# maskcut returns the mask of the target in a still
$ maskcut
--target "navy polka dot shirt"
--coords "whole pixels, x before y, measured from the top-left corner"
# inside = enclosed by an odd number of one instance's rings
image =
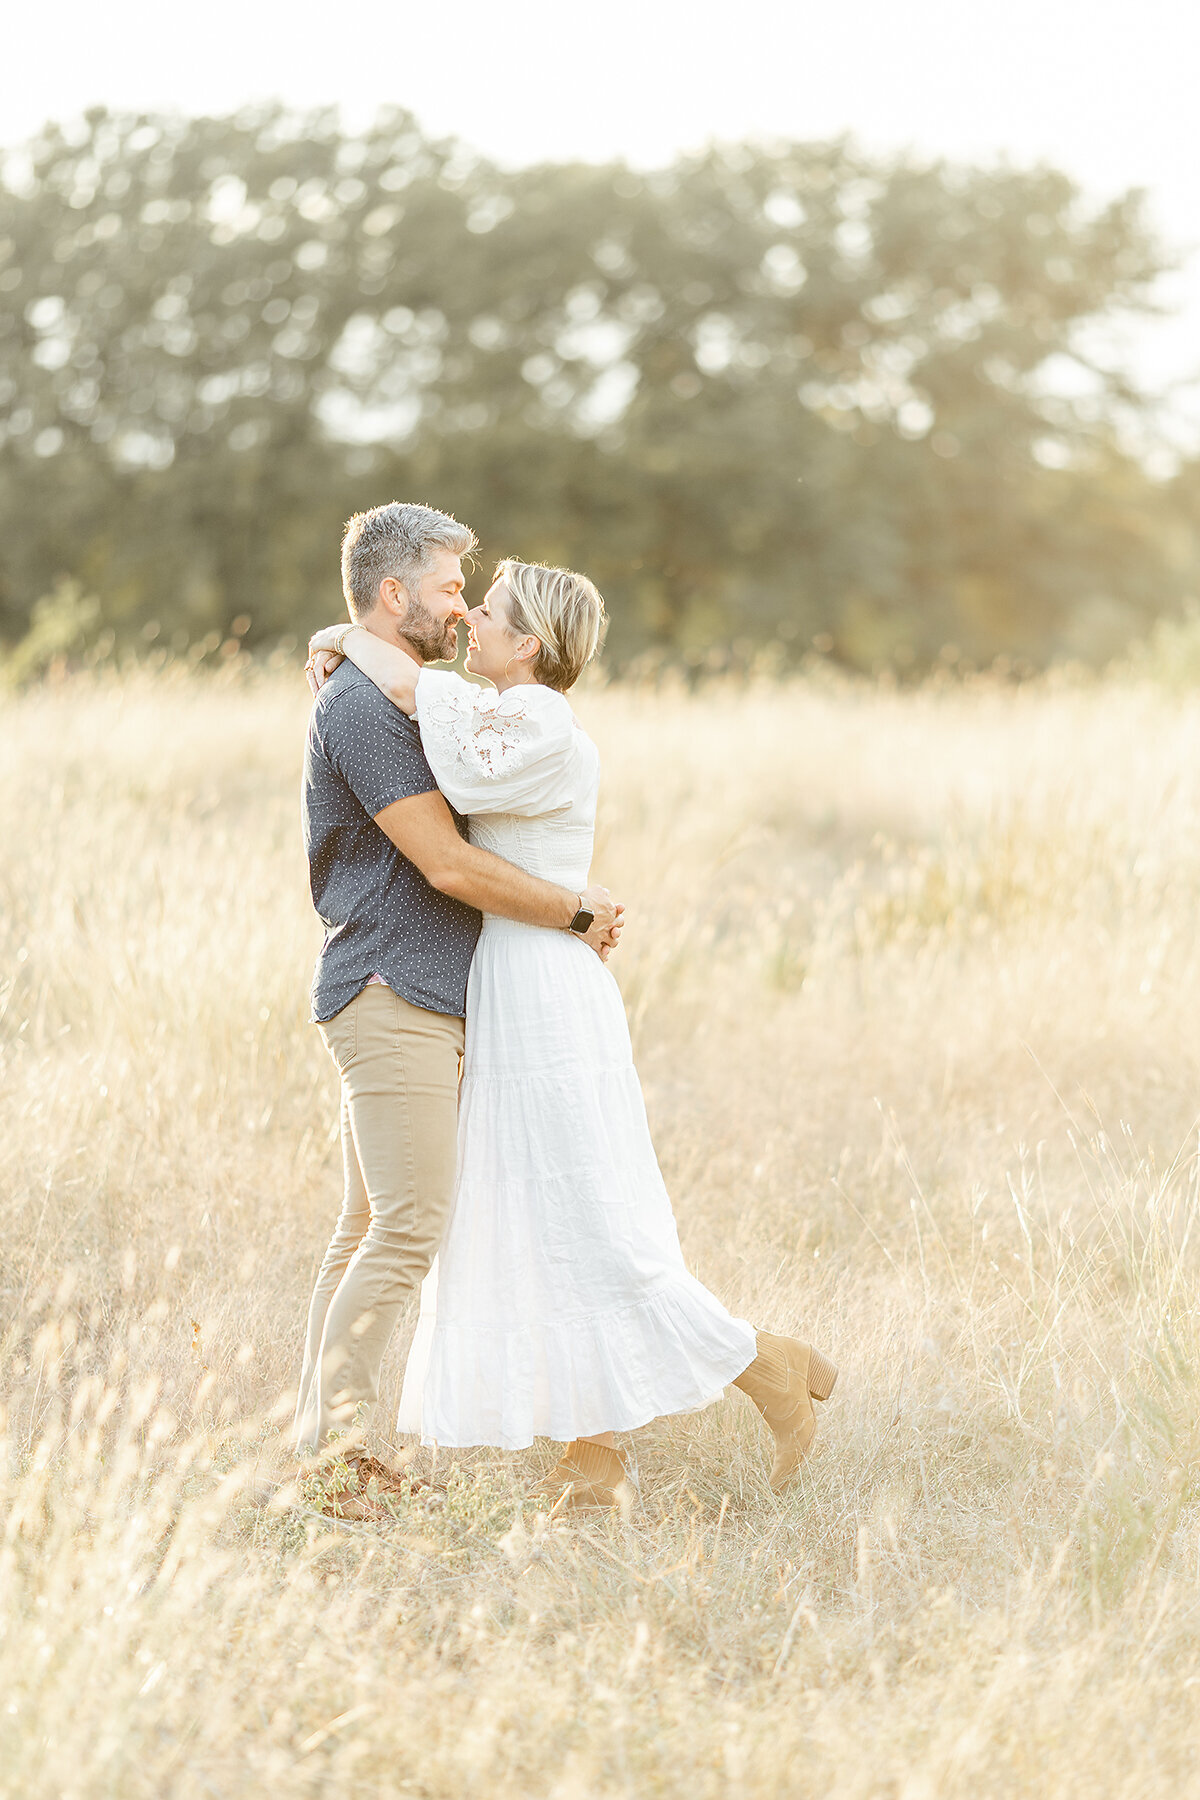
[[[479,912],[435,890],[374,822],[374,816],[398,799],[433,791],[437,786],[423,752],[418,724],[390,703],[350,661],[344,661],[321,690],[312,709],[304,760],[303,820],[313,902],[325,928],[325,940],[317,962],[312,989],[312,1016],[320,1022],[336,1015],[376,974],[411,1003],[438,1013],[464,1015],[468,973],[481,925]],[[466,821],[455,812],[457,828],[466,836]]]

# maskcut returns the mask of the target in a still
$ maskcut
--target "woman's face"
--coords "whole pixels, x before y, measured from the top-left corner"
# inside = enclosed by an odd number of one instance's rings
[[[496,683],[511,679],[520,666],[514,661],[517,640],[509,622],[509,593],[503,581],[499,580],[491,586],[480,605],[468,611],[468,654],[465,667],[473,674]]]

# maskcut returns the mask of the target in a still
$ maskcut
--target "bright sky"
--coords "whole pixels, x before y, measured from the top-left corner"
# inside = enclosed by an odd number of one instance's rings
[[[183,9],[155,0],[52,0],[49,8],[10,8],[0,78],[0,141],[14,144],[50,117],[66,118],[91,105],[217,112],[272,95],[300,105],[337,103],[349,122],[365,121],[386,101],[406,105],[435,134],[455,134],[505,162],[620,155],[646,165],[715,137],[852,135],[871,149],[909,148],[959,159],[1048,160],[1066,169],[1099,198],[1135,185],[1147,188],[1156,225],[1189,263],[1163,290],[1179,319],[1137,326],[1128,351],[1144,380],[1194,380],[1185,411],[1200,422],[1200,7],[1191,0],[809,0],[430,0],[420,7],[407,0],[211,0]]]

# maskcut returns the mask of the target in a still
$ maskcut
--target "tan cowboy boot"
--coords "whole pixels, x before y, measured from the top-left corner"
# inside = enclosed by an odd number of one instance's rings
[[[772,1431],[775,1441],[775,1458],[768,1482],[775,1492],[785,1488],[811,1444],[817,1427],[812,1399],[827,1400],[837,1379],[837,1369],[823,1354],[799,1340],[764,1332],[757,1332],[757,1357],[734,1381],[755,1403]]]
[[[615,1449],[587,1440],[576,1439],[567,1446],[556,1466],[528,1491],[528,1498],[546,1501],[552,1509],[567,1511],[611,1510],[620,1506],[622,1498],[633,1494],[622,1457]]]

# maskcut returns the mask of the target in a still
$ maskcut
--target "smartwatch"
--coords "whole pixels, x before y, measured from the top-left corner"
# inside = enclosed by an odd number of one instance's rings
[[[582,896],[580,896],[580,906],[567,928],[572,932],[582,935],[586,934],[592,926],[594,921],[594,913],[582,904]]]

